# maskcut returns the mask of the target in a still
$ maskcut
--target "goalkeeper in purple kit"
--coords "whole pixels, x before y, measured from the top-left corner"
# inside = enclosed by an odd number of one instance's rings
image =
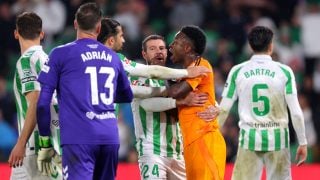
[[[75,20],[74,24],[77,31],[77,40],[62,46],[53,49],[49,56],[48,64],[42,70],[39,79],[42,89],[38,103],[37,119],[42,143],[44,148],[50,148],[50,102],[54,89],[56,89],[58,96],[62,151],[62,168],[64,179],[115,179],[118,160],[119,139],[117,123],[113,102],[120,103],[131,102],[133,97],[127,77],[120,60],[117,54],[100,43],[96,39],[100,31],[102,14],[99,8],[95,3],[88,3],[79,7],[75,16]]]

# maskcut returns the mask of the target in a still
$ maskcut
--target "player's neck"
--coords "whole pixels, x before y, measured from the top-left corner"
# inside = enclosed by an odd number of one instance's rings
[[[33,40],[19,39],[19,41],[21,53],[22,54],[31,47],[34,46],[39,46],[40,44],[40,38],[38,39]]]
[[[97,37],[97,34],[93,32],[88,31],[84,31],[78,30],[77,33],[77,37],[78,41],[80,39],[88,38],[91,39],[95,39],[96,41]]]
[[[186,68],[193,64],[194,63],[198,60],[200,60],[198,59],[202,57],[201,56],[194,54],[188,54],[190,55],[186,55],[183,65],[184,68]]]

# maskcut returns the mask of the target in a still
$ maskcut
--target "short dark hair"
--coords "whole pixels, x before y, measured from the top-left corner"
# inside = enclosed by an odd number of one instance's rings
[[[109,18],[103,18],[101,21],[101,30],[97,38],[98,41],[102,43],[106,43],[105,42],[109,37],[114,36],[115,36],[119,33],[117,27],[121,26],[121,24],[117,21],[113,19]]]
[[[42,30],[42,20],[36,13],[32,12],[25,12],[17,16],[16,21],[16,26],[17,30],[20,35],[21,36],[26,39],[33,40],[39,37],[40,34]]]
[[[272,43],[273,35],[273,34],[272,30],[266,27],[262,26],[256,26],[249,32],[248,36],[248,40],[251,47],[254,52],[265,52],[268,50],[268,46]]]
[[[200,27],[192,25],[188,25],[183,27],[181,27],[183,28],[179,31],[185,34],[191,41],[194,47],[194,51],[199,55],[202,55],[205,49],[206,45],[206,36],[204,32]]]
[[[156,34],[152,35],[150,35],[145,38],[142,42],[142,50],[145,51],[146,51],[147,47],[146,48],[146,43],[150,40],[155,40],[159,39],[163,41],[164,42],[165,42],[164,37]]]
[[[97,23],[100,23],[102,16],[102,12],[98,5],[95,3],[88,3],[81,5],[78,9],[75,15],[75,18],[77,22],[80,29],[85,31],[92,30],[94,29]]]

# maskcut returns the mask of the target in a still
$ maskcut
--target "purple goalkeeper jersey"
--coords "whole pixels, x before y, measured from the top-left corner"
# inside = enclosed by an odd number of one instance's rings
[[[125,72],[117,54],[113,51],[107,48],[102,44],[92,39],[80,39],[68,44],[53,49],[49,56],[49,60],[42,70],[38,80],[43,84],[56,89],[58,96],[59,112],[61,135],[61,144],[119,144],[119,139],[117,121],[113,102],[131,102],[132,98],[132,94],[128,80]]]

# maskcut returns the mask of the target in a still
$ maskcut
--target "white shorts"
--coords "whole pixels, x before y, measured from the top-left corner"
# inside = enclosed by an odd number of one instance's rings
[[[252,151],[238,147],[238,151],[236,160],[232,175],[232,180],[260,180],[262,174],[263,168],[265,165],[266,171],[267,180],[291,180],[291,167],[290,154],[289,149],[284,149],[277,151],[262,152],[260,151]]]
[[[171,158],[166,157],[162,157],[154,155],[150,155],[152,156],[141,156],[138,161],[139,163],[139,167],[140,171],[141,179],[158,179],[177,180],[185,180],[186,178],[185,165],[184,159],[179,160]]]
[[[13,168],[12,167],[10,180],[62,180],[62,172],[60,168],[55,167],[53,168],[57,168],[57,173],[51,175],[51,177],[42,175],[37,166],[37,156],[35,155],[29,155],[25,157],[23,161],[23,165],[19,167]]]

